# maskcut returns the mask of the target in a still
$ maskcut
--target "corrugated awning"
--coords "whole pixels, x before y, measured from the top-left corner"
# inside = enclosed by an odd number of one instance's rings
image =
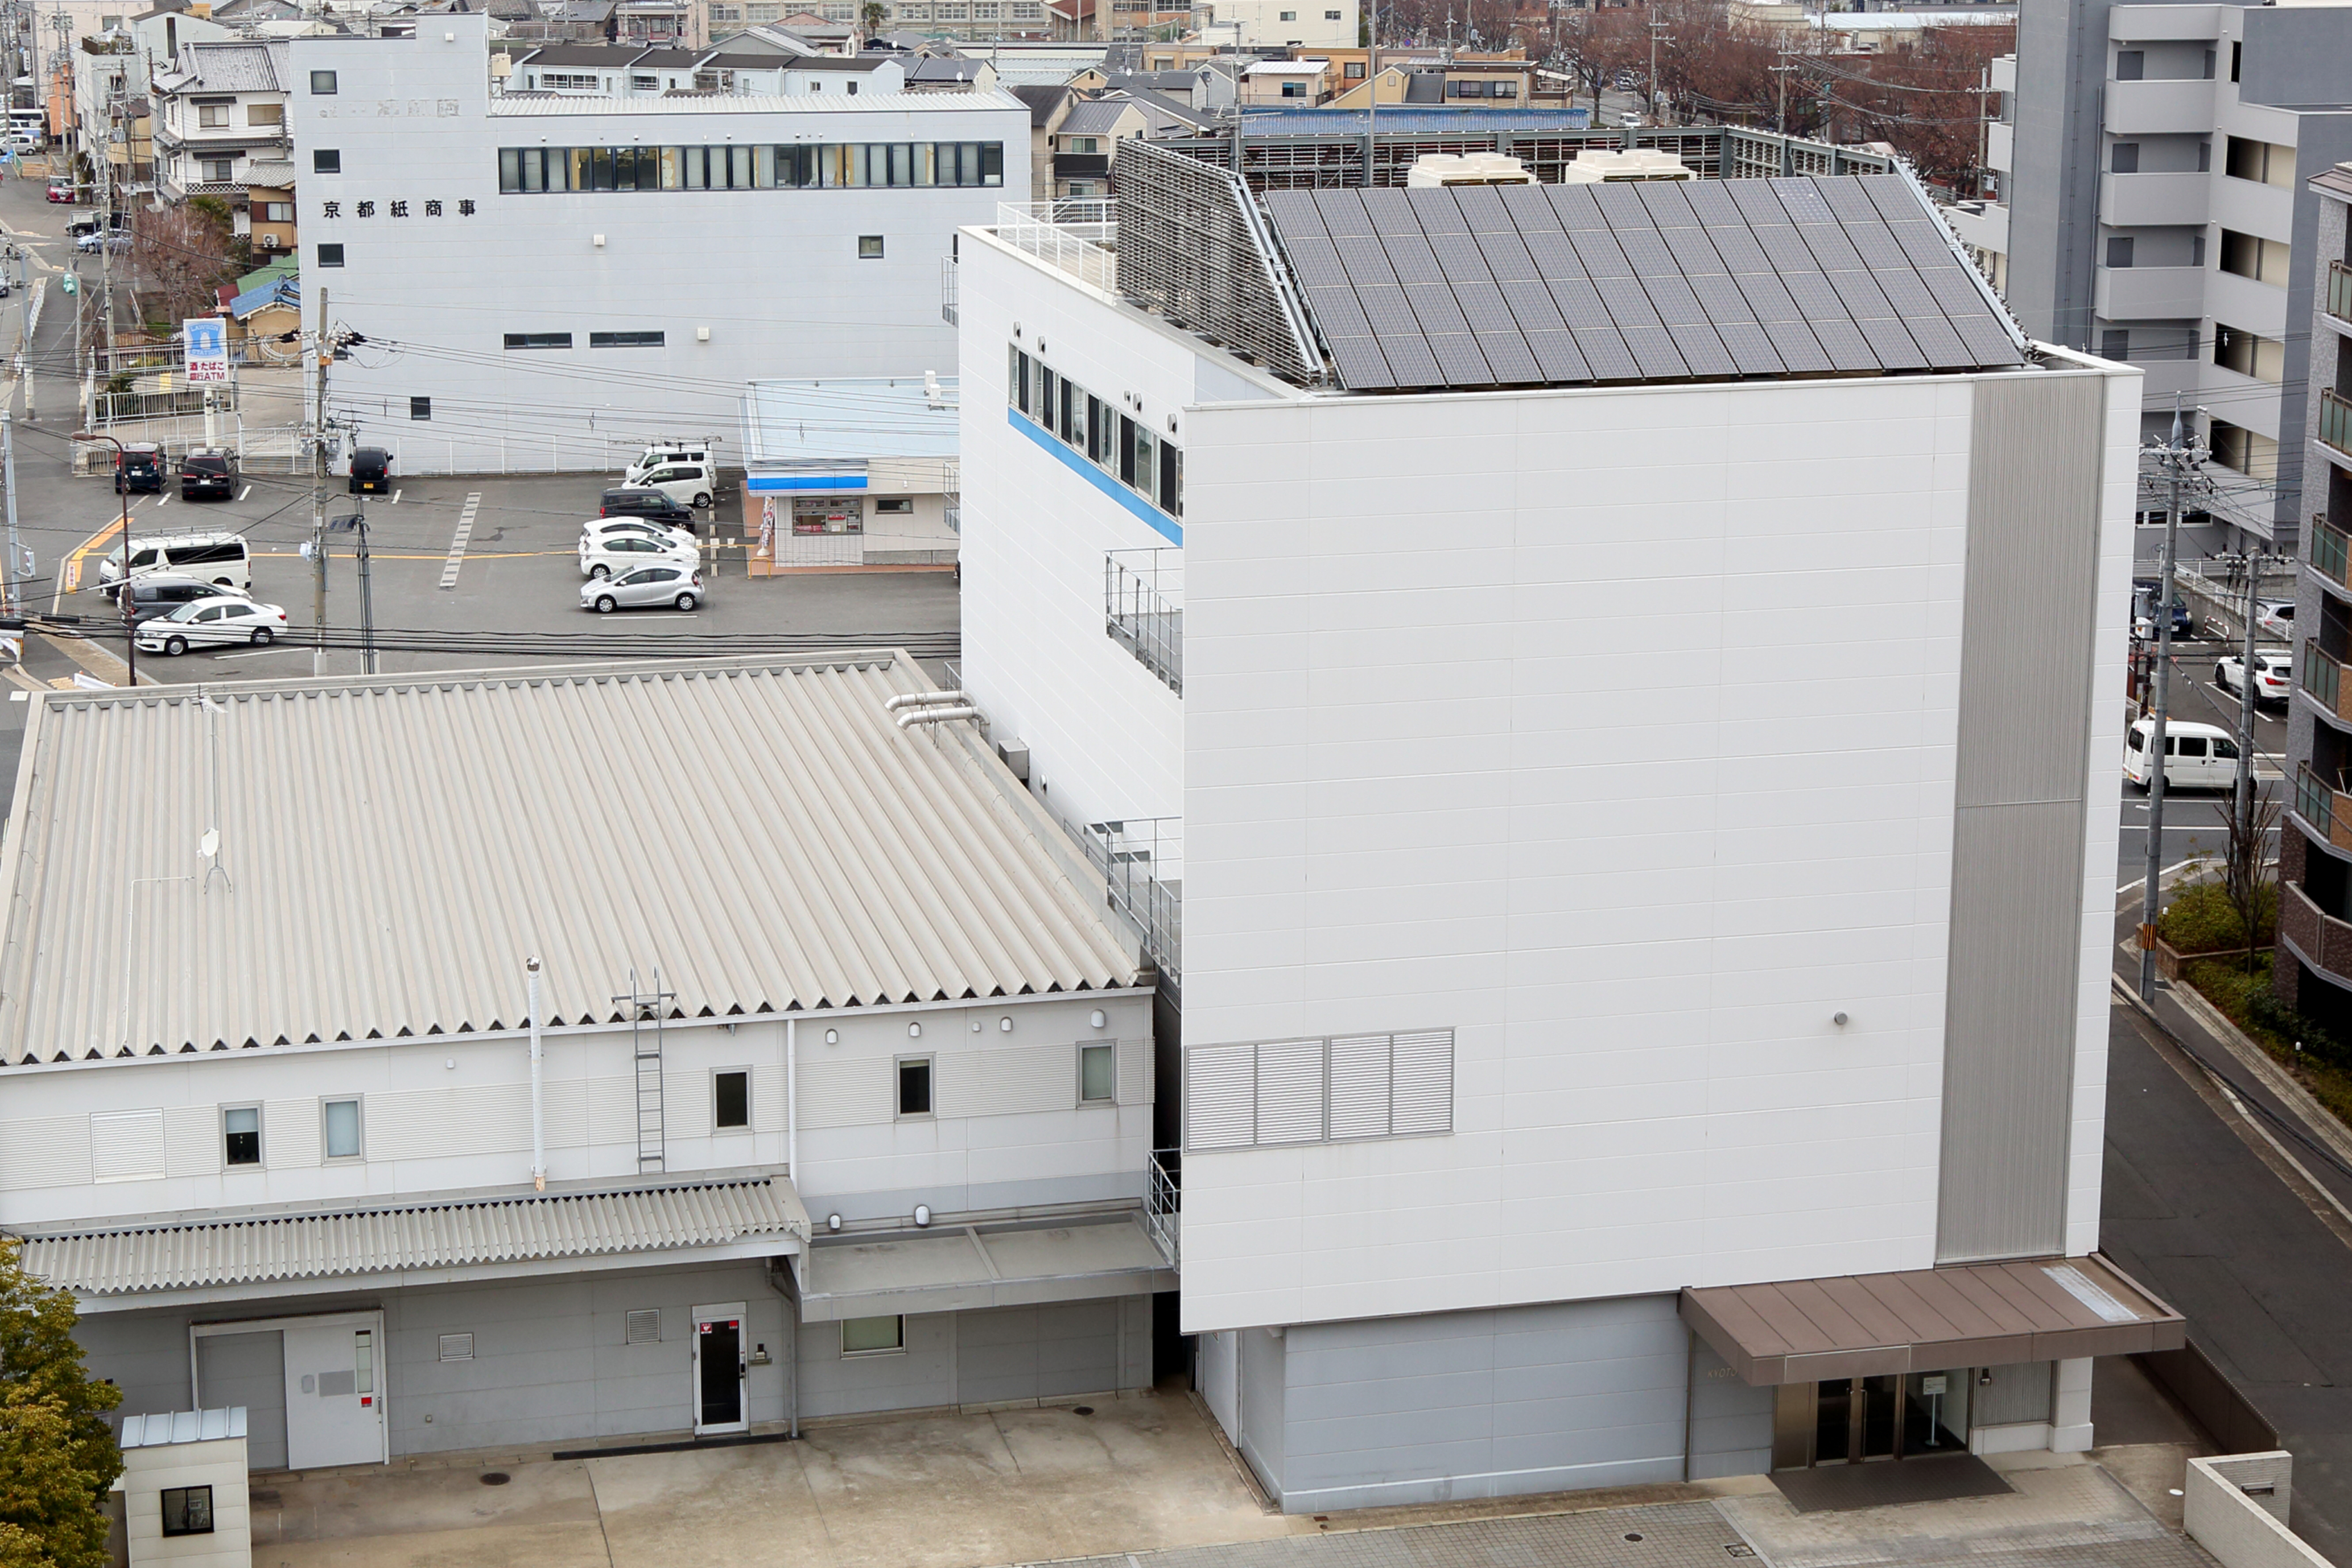
[[[787,1179],[760,1177],[623,1190],[419,1203],[395,1207],[266,1215],[27,1237],[22,1251],[26,1270],[94,1304],[110,1298],[139,1298],[107,1304],[137,1305],[158,1294],[202,1289],[250,1295],[250,1289],[299,1289],[310,1281],[364,1283],[369,1278],[426,1271],[440,1273],[559,1262],[750,1247],[756,1252],[792,1253],[809,1232],[806,1213]]]
[[[868,1316],[956,1310],[1144,1294],[1177,1288],[1176,1267],[1131,1215],[1119,1215],[1092,1221],[1020,1228],[961,1228],[816,1245],[800,1261],[802,1320],[813,1322]]]
[[[2185,1342],[2184,1318],[2096,1254],[2080,1258],[1958,1266],[1920,1270],[1684,1290],[1679,1314],[1748,1384],[1761,1386],[1850,1377],[2179,1349]]]

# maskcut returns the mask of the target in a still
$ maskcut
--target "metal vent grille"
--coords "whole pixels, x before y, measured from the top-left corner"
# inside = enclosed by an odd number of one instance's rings
[[[661,1312],[656,1310],[635,1310],[626,1312],[625,1342],[631,1344],[658,1343],[661,1340]]]
[[[1254,199],[1238,175],[1138,139],[1121,146],[1118,278],[1121,290],[1138,302],[1290,380],[1318,380],[1322,367],[1310,328]]]
[[[475,1358],[474,1337],[471,1332],[445,1333],[438,1336],[438,1360],[445,1363],[469,1361]]]

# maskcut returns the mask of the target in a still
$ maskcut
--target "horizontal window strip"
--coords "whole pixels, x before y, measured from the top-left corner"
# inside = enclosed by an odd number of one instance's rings
[[[502,148],[498,152],[501,194],[761,189],[1002,187],[1003,181],[1003,144],[1000,142],[630,147]]]

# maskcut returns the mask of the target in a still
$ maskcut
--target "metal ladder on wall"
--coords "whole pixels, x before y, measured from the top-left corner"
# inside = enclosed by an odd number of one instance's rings
[[[639,1172],[666,1170],[666,1139],[663,1092],[663,1016],[667,1004],[675,999],[675,993],[663,988],[658,967],[654,970],[652,992],[642,991],[634,967],[630,973],[631,992],[612,998],[613,1002],[628,1004],[635,1072],[635,1116]]]

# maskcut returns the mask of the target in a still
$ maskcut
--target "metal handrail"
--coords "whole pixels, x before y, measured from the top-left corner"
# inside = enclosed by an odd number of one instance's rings
[[[2331,261],[2327,277],[2325,308],[2327,313],[2340,320],[2352,321],[2352,266],[2341,260]]]
[[[2333,840],[2335,800],[2337,793],[2314,773],[2308,762],[2298,764],[2295,781],[2295,811],[2325,838]]]
[[[1181,1262],[1181,1152],[1171,1148],[1151,1151],[1148,1163],[1144,1220],[1148,1231],[1173,1266]]]
[[[2323,389],[2318,417],[2318,432],[2320,438],[2341,452],[2352,455],[2352,403],[2332,389]]]
[[[2341,586],[2352,588],[2352,535],[2328,522],[2324,515],[2314,515],[2309,531],[2306,558],[2315,572]]]

